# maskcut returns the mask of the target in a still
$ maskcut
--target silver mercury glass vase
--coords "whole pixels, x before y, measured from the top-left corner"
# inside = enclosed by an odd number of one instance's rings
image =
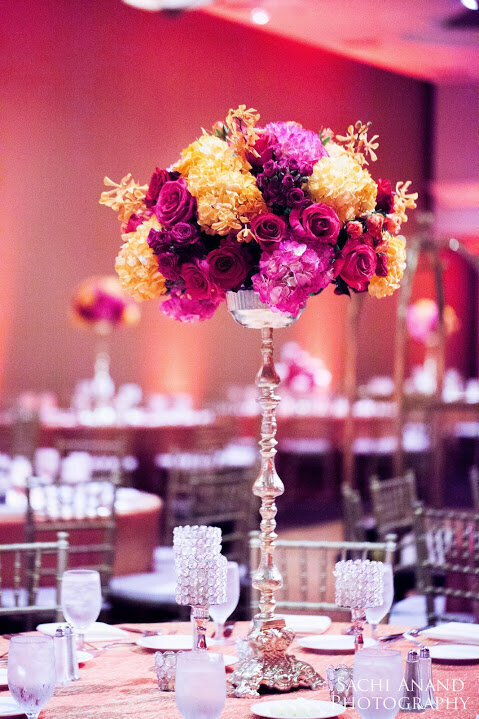
[[[262,411],[260,448],[261,466],[259,474],[253,486],[253,493],[261,499],[260,514],[262,518],[260,540],[261,557],[259,566],[253,574],[251,585],[260,592],[259,612],[255,617],[247,639],[252,650],[250,656],[239,662],[229,680],[231,691],[237,697],[256,697],[261,684],[285,692],[299,686],[319,689],[324,683],[323,678],[308,664],[285,652],[294,639],[294,633],[286,628],[284,619],[275,616],[275,592],[282,587],[282,576],[274,562],[274,548],[276,538],[276,498],[283,494],[284,486],[275,469],[276,439],[276,425],[275,410],[280,400],[275,391],[281,381],[274,368],[273,353],[273,329],[285,328],[295,323],[301,313],[294,317],[273,311],[261,302],[257,293],[252,290],[227,292],[227,307],[235,321],[247,328],[261,330],[261,344],[262,364],[256,378],[256,384],[259,390],[258,402]]]

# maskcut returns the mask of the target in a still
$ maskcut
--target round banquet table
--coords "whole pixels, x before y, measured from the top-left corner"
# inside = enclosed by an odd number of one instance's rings
[[[117,529],[115,558],[113,574],[118,575],[141,573],[152,571],[153,549],[159,544],[161,514],[163,503],[160,497],[129,488],[119,488],[116,502],[117,514]],[[25,513],[26,499],[20,491],[9,490],[6,504],[0,506],[0,544],[8,544],[25,541]],[[70,543],[83,544],[94,543],[98,541],[95,530],[81,530],[70,535]],[[46,541],[56,537],[54,533],[45,532],[41,540]],[[2,582],[8,585],[8,577],[2,576]]]
[[[105,650],[80,668],[81,680],[66,687],[57,688],[54,695],[41,713],[41,719],[62,719],[73,716],[77,719],[155,719],[160,716],[166,719],[182,719],[175,703],[174,692],[159,692],[153,668],[153,653],[137,646],[123,644]],[[433,664],[433,680],[438,708],[434,713],[435,719],[443,719],[453,716],[457,719],[474,719],[479,709],[479,689],[477,664],[458,665]],[[254,719],[250,707],[256,702],[273,698],[302,696],[311,699],[329,700],[329,690],[325,687],[313,692],[307,689],[285,694],[253,699],[228,698],[220,719]],[[310,663],[324,676],[328,664],[352,664],[353,655],[318,654],[301,650],[293,643],[292,650],[298,657]],[[165,633],[186,633],[190,631],[190,624],[170,623],[158,625],[136,625],[141,628],[160,630]],[[407,651],[414,645],[402,639],[392,645],[406,657]],[[234,637],[244,636],[248,628],[248,622],[235,624]],[[381,625],[378,630],[382,634],[404,631],[404,627]],[[346,719],[356,719],[360,716],[355,709],[347,708],[342,716]],[[333,623],[327,633],[341,633],[347,625]],[[7,640],[0,638],[0,654],[8,649]],[[234,655],[234,646],[215,650]],[[140,635],[132,633],[126,640],[136,641]],[[411,716],[401,711],[397,717]],[[5,689],[0,696],[5,696]]]

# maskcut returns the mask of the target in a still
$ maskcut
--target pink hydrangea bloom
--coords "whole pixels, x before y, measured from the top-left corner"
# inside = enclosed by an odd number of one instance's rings
[[[272,310],[285,313],[294,316],[305,307],[309,294],[317,293],[328,285],[334,279],[334,250],[331,246],[326,244],[317,249],[308,248],[307,245],[292,241],[284,241],[270,254],[264,253],[260,261],[260,272],[252,277],[253,287],[258,293],[262,302],[268,305]]]
[[[304,129],[300,125],[290,122],[274,122],[266,125],[264,129],[270,139],[270,147],[273,149],[276,159],[283,158],[294,159],[298,162],[300,166],[313,166],[321,157],[329,155],[318,134],[312,131]]]
[[[211,318],[223,298],[215,299],[193,299],[184,294],[177,292],[172,292],[168,300],[164,301],[160,308],[162,313],[172,319],[190,323],[205,320]]]

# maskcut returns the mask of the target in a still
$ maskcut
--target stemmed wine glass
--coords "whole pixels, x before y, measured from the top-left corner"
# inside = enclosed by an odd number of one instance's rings
[[[224,706],[226,698],[226,675],[223,654],[193,651],[180,654],[177,658],[175,686],[175,695],[176,703],[184,719],[218,719]]]
[[[374,640],[378,640],[377,626],[390,610],[394,599],[394,584],[392,566],[389,564],[383,564],[383,587],[382,602],[379,606],[373,607],[366,607],[365,611],[366,619],[371,627],[371,635]]]
[[[30,719],[36,719],[42,709],[54,693],[56,679],[54,649],[52,637],[25,635],[12,637],[9,648],[7,673],[9,690],[23,713]]]
[[[100,574],[94,570],[76,569],[63,572],[62,580],[61,599],[62,610],[67,622],[71,623],[77,632],[80,650],[85,648],[85,632],[96,620],[100,614],[102,601]]]
[[[224,637],[224,627],[226,621],[236,608],[239,600],[240,592],[239,570],[237,562],[230,561],[227,563],[226,578],[226,602],[219,604],[210,606],[210,615],[217,626],[215,636],[215,644],[219,645],[234,644],[233,640],[229,640]]]

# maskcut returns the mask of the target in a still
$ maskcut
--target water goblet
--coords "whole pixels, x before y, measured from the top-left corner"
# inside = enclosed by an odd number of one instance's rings
[[[354,705],[362,719],[394,719],[401,707],[403,671],[402,660],[400,652],[386,648],[379,644],[372,647],[363,649],[355,654],[353,669],[353,689]]]
[[[52,638],[47,636],[24,635],[11,637],[9,648],[7,674],[9,690],[22,712],[30,719],[36,719],[42,709],[54,693],[56,679],[54,649]]]
[[[183,653],[177,657],[175,688],[175,695],[176,703],[183,719],[218,719],[224,706],[226,698],[226,675],[223,655],[221,654],[203,651]]]
[[[376,607],[366,607],[365,611],[366,619],[371,627],[371,635],[374,640],[378,640],[377,626],[390,610],[394,599],[394,584],[392,566],[389,564],[383,564],[383,586],[382,603]]]
[[[64,572],[62,577],[61,598],[62,611],[67,622],[72,624],[78,635],[79,649],[85,649],[85,632],[96,620],[100,614],[102,601],[100,575],[96,570],[75,569]]]
[[[226,574],[226,600],[223,604],[212,605],[210,608],[210,616],[216,623],[215,645],[221,645],[234,644],[233,640],[224,638],[224,630],[225,622],[236,608],[239,600],[240,592],[239,569],[237,562],[228,561],[227,565]]]

